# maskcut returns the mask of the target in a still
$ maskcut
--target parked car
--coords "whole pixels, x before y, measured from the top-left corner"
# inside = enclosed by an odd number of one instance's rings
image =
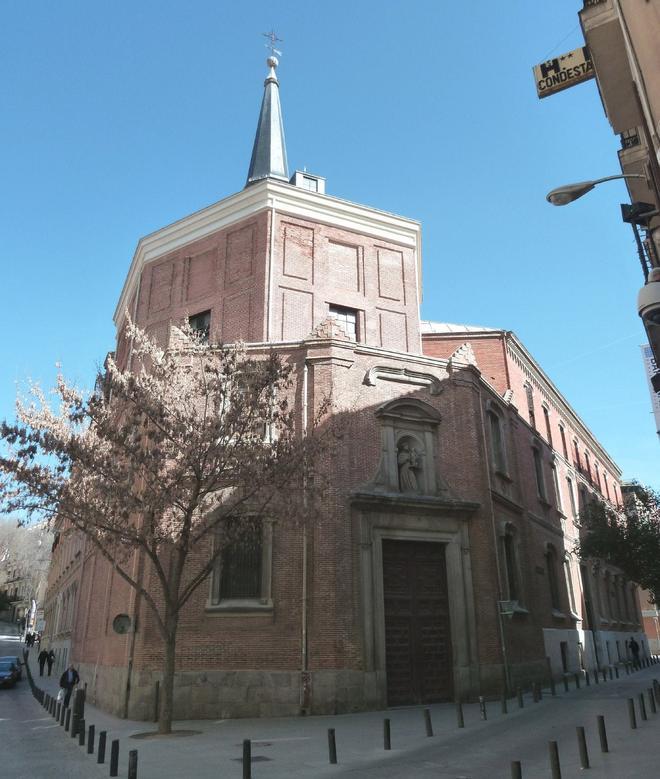
[[[18,681],[22,681],[22,673],[23,661],[17,656],[0,656],[0,663],[8,662],[12,662],[16,666],[18,673]]]
[[[18,670],[16,666],[13,662],[4,660],[6,661],[0,661],[0,687],[13,687],[18,679]]]

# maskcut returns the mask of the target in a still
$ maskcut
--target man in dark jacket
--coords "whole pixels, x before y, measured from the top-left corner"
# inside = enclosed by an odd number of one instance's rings
[[[48,676],[51,676],[52,667],[55,659],[55,655],[54,651],[51,649],[47,652],[46,662],[48,666]]]
[[[48,656],[48,652],[43,648],[39,653],[38,657],[38,661],[40,673],[40,677],[44,675],[44,669]]]
[[[60,678],[59,686],[65,690],[64,703],[64,708],[68,707],[73,689],[80,681],[79,676],[72,663],[63,673]]]

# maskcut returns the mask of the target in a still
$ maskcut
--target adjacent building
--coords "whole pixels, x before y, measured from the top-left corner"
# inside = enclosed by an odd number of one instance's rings
[[[326,395],[344,434],[334,457],[324,464],[327,482],[321,517],[310,516],[302,532],[289,533],[276,517],[263,517],[251,555],[225,551],[206,587],[198,589],[180,623],[175,701],[176,718],[327,713],[491,695],[547,676],[549,659],[553,674],[607,666],[626,657],[626,637],[642,634],[634,586],[609,567],[575,560],[580,507],[592,499],[620,503],[620,470],[517,338],[507,331],[420,321],[422,246],[419,222],[326,194],[324,178],[305,172],[288,173],[275,58],[270,58],[259,122],[245,189],[140,240],[115,312],[118,364],[129,368],[131,355],[122,333],[127,313],[166,347],[176,324],[186,318],[214,342],[245,341],[252,352],[275,350],[293,367],[298,425],[303,430]],[[107,562],[65,531],[54,554],[47,606],[49,636],[78,665],[91,700],[126,717],[152,717],[163,654],[151,614]],[[135,559],[136,576],[151,576]]]
[[[621,172],[630,177],[626,179],[632,205],[622,207],[624,220],[630,223],[634,231],[644,284],[639,293],[638,306],[656,363],[660,363],[660,71],[658,65],[658,39],[660,35],[660,0],[584,0],[584,6],[579,15],[585,41],[589,50],[604,110],[614,133],[619,134],[621,145],[618,155]],[[660,372],[654,378],[654,391],[660,392]]]

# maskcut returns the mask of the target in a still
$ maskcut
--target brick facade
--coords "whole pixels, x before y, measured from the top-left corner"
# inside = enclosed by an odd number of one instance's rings
[[[328,485],[319,510],[302,529],[275,517],[267,541],[268,598],[241,609],[213,602],[210,583],[197,590],[180,622],[174,714],[178,718],[340,712],[387,705],[397,637],[406,626],[396,614],[383,573],[384,542],[395,542],[403,550],[441,544],[446,573],[442,638],[450,666],[448,683],[435,697],[498,695],[505,680],[515,686],[544,676],[548,656],[555,674],[614,663],[624,647],[622,630],[638,632],[641,617],[617,572],[583,565],[590,596],[585,599],[579,563],[571,556],[580,501],[595,491],[617,503],[620,471],[513,334],[496,331],[427,332],[423,335],[419,315],[420,229],[416,222],[266,179],[141,241],[115,314],[119,334],[126,310],[166,346],[172,324],[197,313],[211,311],[211,341],[245,340],[251,350],[276,349],[293,366],[299,426],[329,394],[343,436],[323,467]],[[103,559],[84,548],[70,557],[74,536],[64,536],[54,557],[49,594],[50,612],[75,579],[75,620],[66,636],[52,616],[46,629],[53,642],[68,640],[91,700],[126,717],[151,718],[163,654],[150,613]],[[352,341],[328,319],[334,307],[354,313],[358,340]],[[113,630],[113,619],[125,613],[135,628],[122,635]],[[116,352],[120,364],[129,366],[131,358],[120,334]],[[572,511],[565,478],[572,479],[577,510]],[[525,383],[531,387],[534,419],[530,418]],[[559,424],[563,427],[568,451],[562,451]],[[583,461],[573,461],[575,438]],[[552,440],[544,427],[546,405]],[[556,469],[559,499],[551,467]]]

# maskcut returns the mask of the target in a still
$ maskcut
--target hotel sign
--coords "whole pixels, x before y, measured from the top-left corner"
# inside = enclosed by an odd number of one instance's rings
[[[533,67],[538,97],[543,98],[588,80],[594,77],[594,71],[587,45]]]
[[[641,349],[652,402],[652,407],[655,419],[656,429],[660,435],[660,392],[656,392],[653,386],[652,381],[653,377],[657,375],[659,370],[654,357],[653,351],[649,345],[642,345]]]

